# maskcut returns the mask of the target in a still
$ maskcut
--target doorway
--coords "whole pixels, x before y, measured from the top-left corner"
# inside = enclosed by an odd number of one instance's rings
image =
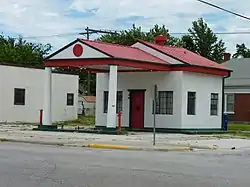
[[[143,129],[144,127],[144,120],[145,96],[145,91],[147,90],[129,90],[130,94],[130,121],[130,128],[135,129]]]

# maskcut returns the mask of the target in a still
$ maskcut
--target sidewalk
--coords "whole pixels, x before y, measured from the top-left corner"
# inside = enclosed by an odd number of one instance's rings
[[[0,141],[8,141],[30,143],[53,145],[66,146],[88,147],[97,148],[123,149],[138,150],[149,150],[168,151],[175,150],[184,151],[196,149],[205,149],[209,150],[220,149],[226,149],[228,150],[234,147],[237,149],[241,149],[250,148],[250,140],[240,139],[221,139],[217,137],[206,135],[194,135],[172,134],[162,134],[160,133],[156,134],[156,146],[152,146],[152,141],[153,137],[152,133],[131,133],[128,135],[108,135],[77,133],[56,132],[38,131],[32,131],[33,126],[29,125],[0,125]]]

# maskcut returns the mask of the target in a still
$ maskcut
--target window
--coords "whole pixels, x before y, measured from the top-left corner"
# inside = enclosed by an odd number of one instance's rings
[[[14,91],[14,105],[25,105],[25,89],[15,88]]]
[[[121,91],[117,91],[117,96],[116,111],[117,113],[122,111],[124,109],[122,108],[123,102],[123,92]],[[104,113],[107,113],[108,111],[108,91],[104,91],[104,110],[103,108]]]
[[[218,94],[216,93],[211,93],[211,97],[210,110],[210,115],[218,115]]]
[[[233,113],[234,111],[234,102],[235,98],[234,100],[234,94],[233,94],[229,93],[231,94],[226,94],[225,97],[225,112],[229,113]]]
[[[158,94],[158,101],[156,105],[156,114],[163,114],[172,115],[173,113],[173,91],[159,91]]]
[[[117,106],[116,111],[117,113],[122,111],[122,107],[123,101],[122,103],[123,99],[123,95],[122,91],[118,91],[117,94],[117,103],[116,108]]]
[[[190,115],[195,115],[195,111],[196,113],[195,109],[196,105],[195,107],[196,103],[196,92],[188,92],[187,108],[187,114]]]
[[[107,113],[108,109],[108,91],[104,91],[104,110],[103,108],[104,113]]]
[[[74,106],[74,93],[67,93],[67,106]]]

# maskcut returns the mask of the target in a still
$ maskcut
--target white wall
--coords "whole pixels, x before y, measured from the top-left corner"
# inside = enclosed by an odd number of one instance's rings
[[[156,115],[156,124],[157,128],[180,128],[184,129],[197,128],[202,128],[206,129],[213,128],[221,128],[222,94],[222,77],[215,76],[196,73],[176,72],[158,72],[142,73],[136,72],[138,73],[118,73],[118,91],[123,91],[123,104],[122,125],[128,127],[129,125],[129,100],[128,98],[129,94],[128,89],[146,89],[145,96],[145,118],[144,127],[152,127],[153,118],[152,111],[153,85],[158,84],[158,91],[174,91],[173,111],[173,115]],[[106,114],[103,113],[103,92],[108,90],[108,74],[97,74],[96,107],[96,126],[106,126]],[[187,91],[192,91],[196,92],[196,115],[192,116],[187,115]],[[210,101],[211,93],[218,93],[219,97],[218,116],[210,116]]]
[[[83,107],[84,107],[85,113],[85,115],[95,115],[95,111],[96,105],[95,107],[95,102],[88,102],[81,96],[79,96],[78,99],[78,114],[82,114]]]
[[[225,93],[233,93],[246,94],[250,93],[250,87],[244,87],[238,86],[240,87],[232,87],[234,88],[225,86],[224,89],[225,87]]]
[[[6,66],[0,66],[0,86],[1,90],[0,95],[1,100],[0,115],[0,122],[39,122],[39,110],[43,108],[44,94],[44,70],[38,69],[25,68]],[[78,76],[73,75],[57,74],[53,73],[52,78],[52,120],[55,121],[71,120],[77,118],[78,98]],[[14,105],[14,88],[25,88],[25,105],[22,106]],[[74,106],[67,106],[67,93],[74,93]]]
[[[152,111],[152,106],[153,92],[154,84],[158,84],[158,91],[174,91],[173,115],[156,115],[156,124],[158,128],[181,128],[181,98],[181,86],[182,72],[154,72],[142,73],[138,72],[136,73],[118,73],[118,91],[123,91],[123,106],[122,121],[122,125],[128,127],[129,125],[129,100],[128,98],[129,94],[128,89],[146,89],[145,96],[145,112],[144,116],[145,118],[144,123],[144,127],[152,127],[153,118]],[[96,122],[96,126],[106,126],[106,117],[107,115],[103,113],[103,92],[108,90],[108,74],[97,74],[96,104]]]
[[[182,64],[184,63],[180,61],[158,51],[141,43],[139,42],[136,43],[131,46],[134,47],[139,48],[139,49],[148,53],[161,59],[166,61],[167,62],[171,64]]]
[[[183,92],[182,99],[183,106],[182,109],[182,128],[221,128],[222,94],[222,77],[202,74],[196,73],[190,73],[184,72],[183,75],[182,94]],[[193,115],[187,115],[187,92],[190,91],[196,92],[196,115],[192,116]],[[210,116],[210,103],[211,93],[219,93],[219,97],[218,116]]]
[[[108,58],[109,56],[86,45],[80,42],[76,42],[76,43],[70,46],[54,56],[53,56],[49,59],[69,59],[86,58]],[[77,57],[73,54],[73,49],[76,44],[80,44],[83,48],[83,54],[81,56]]]

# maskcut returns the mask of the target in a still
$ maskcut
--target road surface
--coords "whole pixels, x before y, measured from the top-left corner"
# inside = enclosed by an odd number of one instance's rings
[[[155,152],[133,151],[105,150],[93,150],[85,148],[80,148],[58,147],[38,145],[7,143],[0,143],[0,187],[102,187],[202,187],[249,187],[250,177],[249,179],[250,167],[250,151],[240,152],[231,151],[228,153],[221,153],[209,151],[199,152]]]

